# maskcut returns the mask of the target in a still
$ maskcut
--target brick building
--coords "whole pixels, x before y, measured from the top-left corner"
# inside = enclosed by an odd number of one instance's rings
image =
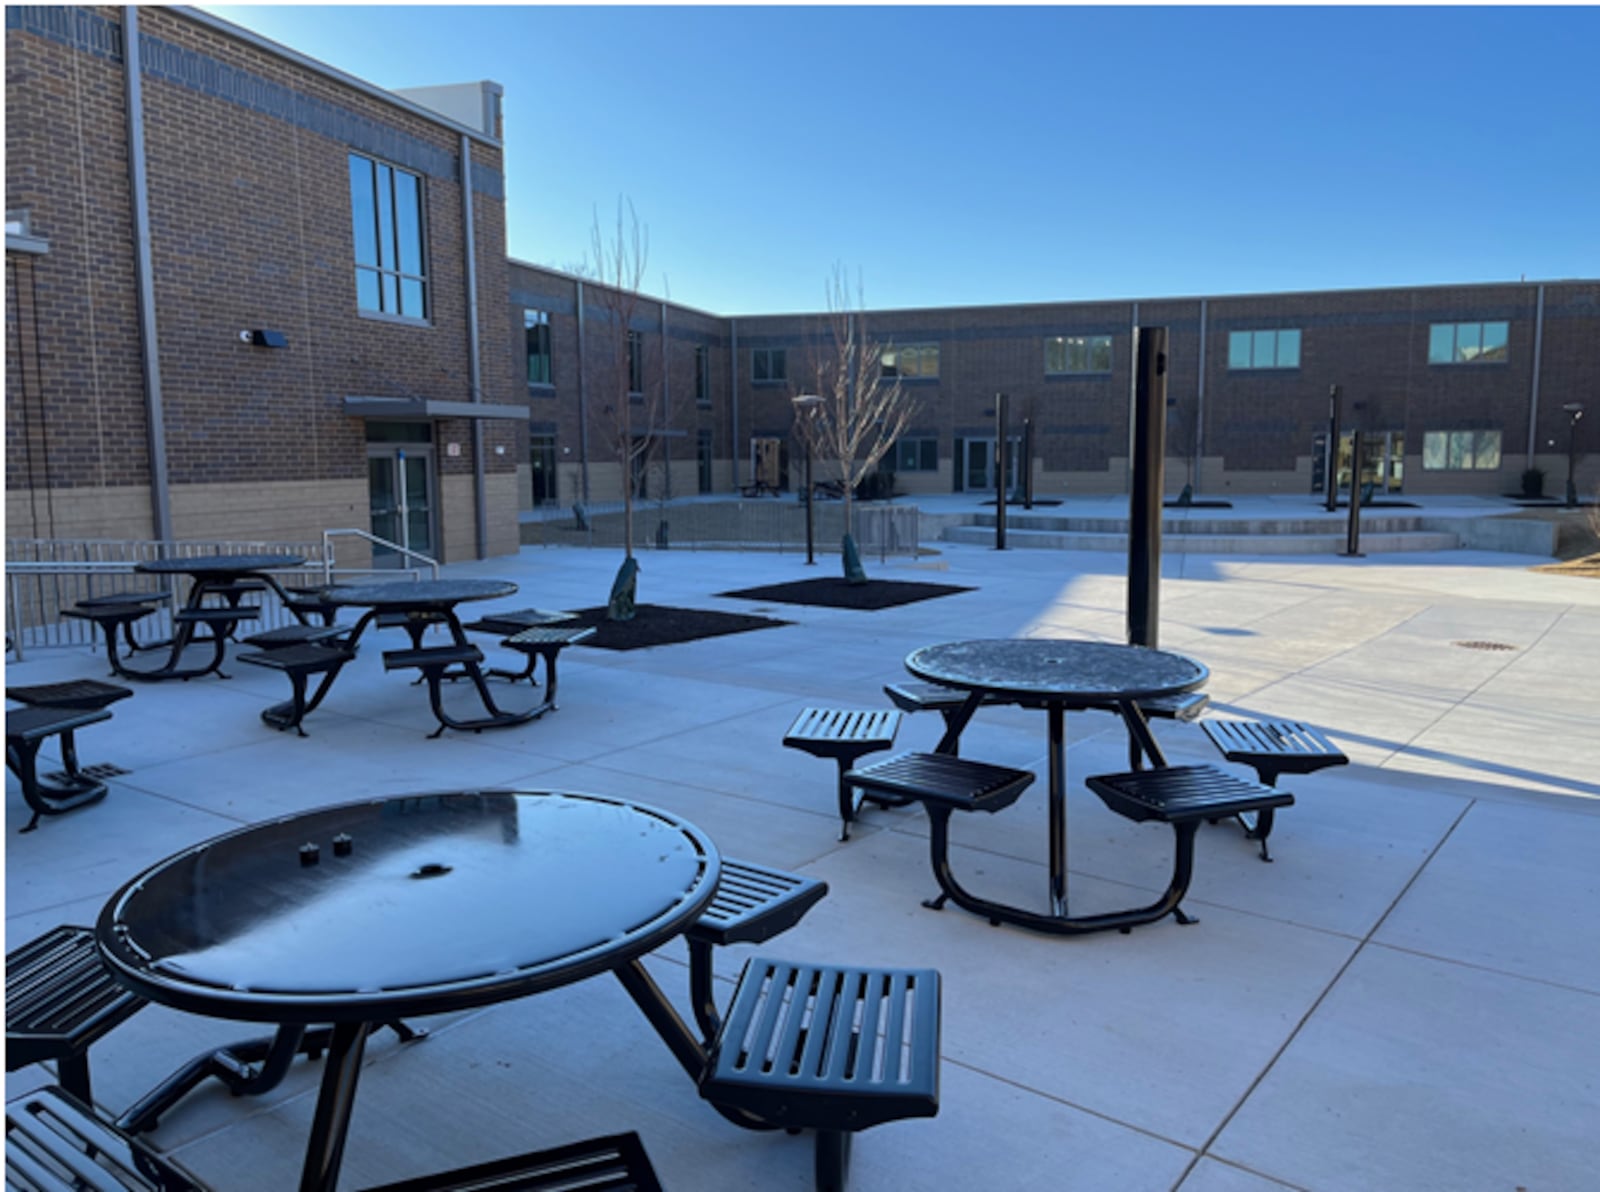
[[[488,83],[402,95],[382,91],[194,9],[7,7],[6,12],[7,125],[7,535],[17,537],[313,540],[325,527],[367,528],[445,560],[516,550],[516,443],[527,409],[501,313],[508,290],[498,87]]]
[[[621,496],[620,432],[652,443],[633,480],[649,497],[732,492],[755,477],[790,487],[795,395],[815,387],[810,360],[831,332],[823,314],[729,318],[640,295],[630,310],[604,285],[507,258],[499,88],[491,82],[390,93],[195,9],[7,7],[6,533],[11,537],[313,540],[324,528],[358,527],[448,561],[516,550],[519,508]],[[1364,431],[1362,478],[1413,494],[1514,492],[1527,466],[1543,468],[1550,493],[1565,486],[1570,402],[1591,405],[1578,483],[1587,494],[1600,479],[1600,280],[864,312],[857,316],[918,407],[888,463],[908,494],[992,489],[996,393],[1008,394],[1012,439],[1029,430],[1028,467],[1040,494],[1121,492],[1126,487],[1134,327],[1161,325],[1170,332],[1168,487],[1211,494],[1312,493],[1321,485],[1331,386],[1341,389],[1341,428]]]
[[[1219,494],[1321,492],[1332,387],[1339,387],[1340,477],[1348,485],[1351,430],[1364,435],[1362,478],[1396,492],[1493,494],[1519,491],[1523,469],[1541,467],[1551,494],[1565,486],[1571,403],[1588,404],[1600,422],[1600,281],[1565,281],[1082,303],[868,311],[856,317],[918,406],[912,426],[890,456],[897,491],[914,494],[993,488],[996,393],[1008,394],[1013,460],[1020,460],[1026,418],[1037,493],[1115,493],[1127,486],[1134,329],[1145,324],[1169,331],[1167,487]],[[643,395],[665,433],[657,449],[673,459],[673,492],[727,491],[775,458],[780,486],[789,487],[795,395],[815,387],[814,354],[830,333],[826,314],[719,318],[646,297],[638,304],[632,329],[648,361],[659,355],[663,332],[679,365],[662,398],[646,376]],[[524,478],[523,501],[618,496],[617,464],[584,441],[584,362],[604,361],[611,329],[591,316],[604,287],[513,260],[511,317],[534,411],[530,452],[537,485]],[[1579,492],[1600,485],[1600,447],[1580,453]],[[695,370],[682,363],[692,354],[705,363]]]

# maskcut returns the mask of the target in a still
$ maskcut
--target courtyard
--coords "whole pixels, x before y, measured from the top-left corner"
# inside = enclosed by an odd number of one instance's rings
[[[1210,717],[1290,717],[1322,727],[1352,764],[1280,783],[1297,801],[1279,814],[1268,865],[1232,824],[1201,827],[1186,927],[1167,919],[1131,932],[1053,939],[919,903],[935,891],[920,808],[870,809],[840,843],[831,764],[780,746],[785,729],[804,706],[881,707],[910,650],[951,639],[1030,636],[1124,639],[1125,559],[1113,553],[1010,550],[946,543],[919,559],[867,563],[875,578],[957,585],[971,590],[875,612],[744,601],[714,594],[833,573],[834,556],[809,569],[795,554],[652,551],[641,556],[640,601],[769,616],[790,624],[631,653],[575,647],[562,654],[559,711],[514,730],[426,737],[436,726],[422,691],[383,669],[376,644],[351,662],[300,738],[268,729],[258,712],[287,695],[280,674],[229,664],[230,678],[144,685],[78,738],[81,760],[120,767],[105,801],[17,834],[27,812],[8,777],[5,893],[8,949],[61,922],[92,924],[108,896],[133,873],[183,847],[238,826],[324,804],[408,792],[495,788],[592,792],[652,803],[703,828],[724,854],[825,879],[830,892],[800,924],[766,945],[718,949],[719,992],[725,1000],[747,956],[939,969],[943,979],[942,1086],[938,1117],[886,1124],[856,1139],[851,1178],[856,1189],[1046,1188],[1264,1192],[1274,1189],[1551,1190],[1592,1188],[1600,1133],[1600,920],[1592,911],[1600,889],[1600,583],[1531,571],[1529,557],[1467,551],[1339,557],[1170,554],[1163,564],[1160,644],[1209,666]],[[603,976],[537,996],[428,1020],[421,1043],[372,1036],[345,1157],[342,1187],[357,1188],[620,1130],[637,1130],[668,1189],[810,1188],[811,1139],[739,1130],[711,1112],[616,982]],[[168,1113],[150,1139],[216,1189],[271,1192],[295,1184],[322,1065],[302,1060],[273,1093],[245,1099],[205,1086]],[[1172,834],[1111,815],[1081,779],[1127,768],[1125,735],[1111,714],[1068,717],[1069,871],[1076,913],[1148,902],[1167,882]],[[970,886],[1019,904],[1044,904],[1045,727],[1038,711],[991,707],[962,736],[962,754],[1041,775],[1014,808],[954,824],[955,863]],[[194,1053],[258,1030],[150,1005],[92,1049],[96,1101],[115,1114]],[[604,603],[618,553],[526,546],[516,556],[448,566],[447,577],[515,580],[505,607],[580,608]],[[6,670],[10,685],[106,677],[103,654],[76,646],[34,650]],[[1159,721],[1154,731],[1174,764],[1219,762],[1199,726]],[[686,953],[676,941],[647,962],[660,987],[686,1008]],[[924,713],[902,723],[896,748],[932,749],[940,718]],[[51,1079],[36,1067],[7,1075],[8,1098]]]

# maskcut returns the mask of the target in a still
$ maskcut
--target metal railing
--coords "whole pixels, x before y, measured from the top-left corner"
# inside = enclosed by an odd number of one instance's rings
[[[332,583],[335,574],[345,575],[356,574],[377,574],[384,575],[407,574],[419,579],[415,568],[373,568],[360,569],[336,567],[334,539],[348,537],[367,542],[370,546],[386,548],[408,559],[418,560],[430,569],[431,578],[438,578],[440,563],[431,557],[365,531],[353,528],[323,530],[322,565],[326,583]]]
[[[793,493],[771,498],[667,501],[640,501],[634,505],[634,544],[636,549],[751,550],[804,553],[806,540],[806,506]],[[570,507],[560,512],[548,511],[521,524],[523,545],[619,548],[624,542],[623,504],[619,501]],[[854,503],[855,541],[864,557],[916,556],[920,548],[920,513],[913,504],[858,502]],[[844,531],[843,502],[818,499],[813,510],[815,544],[819,553],[838,554]]]
[[[393,579],[420,578],[419,568],[337,567],[332,539],[351,535],[425,564],[436,579],[440,566],[437,561],[357,529],[324,531],[322,543],[246,541],[104,540],[12,539],[6,541],[5,581],[7,646],[20,661],[29,648],[93,644],[96,632],[91,622],[61,617],[61,612],[86,599],[122,591],[170,591],[170,598],[156,605],[153,618],[141,623],[141,636],[157,640],[172,636],[172,615],[188,598],[190,580],[181,576],[148,576],[134,570],[138,563],[158,559],[201,557],[218,554],[294,554],[306,558],[304,566],[273,572],[285,587],[320,587],[345,578],[380,576]],[[296,618],[270,589],[260,594],[259,628],[268,629],[296,623]]]

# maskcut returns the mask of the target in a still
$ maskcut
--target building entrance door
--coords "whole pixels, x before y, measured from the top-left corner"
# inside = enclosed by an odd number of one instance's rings
[[[1375,492],[1397,494],[1403,490],[1404,470],[1404,431],[1363,431],[1362,455],[1359,484],[1372,484]],[[1353,432],[1345,431],[1340,434],[1336,471],[1340,492],[1349,493],[1351,480]]]
[[[995,487],[995,468],[996,440],[992,438],[967,438],[959,441],[956,453],[955,490],[971,492],[991,490]],[[1008,441],[1006,479],[1008,492],[1016,491],[1021,438],[1012,436]]]
[[[371,531],[376,538],[436,559],[434,524],[432,451],[429,446],[412,444],[401,447],[368,445],[369,496]],[[400,568],[410,565],[405,554],[390,545],[373,544],[373,564],[374,568]]]
[[[556,452],[556,437],[552,434],[531,434],[530,441],[531,499],[534,507],[558,503]]]

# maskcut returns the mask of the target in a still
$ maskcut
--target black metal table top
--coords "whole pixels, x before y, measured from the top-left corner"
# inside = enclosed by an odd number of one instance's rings
[[[209,577],[241,574],[302,566],[306,561],[304,555],[273,553],[259,554],[209,555],[186,558],[169,558],[143,561],[135,565],[134,571],[151,574],[184,574],[196,577]]]
[[[920,648],[908,656],[904,665],[915,676],[939,684],[1024,699],[1056,700],[1066,704],[1084,705],[1122,700],[1139,700],[1185,692],[1200,687],[1209,677],[1209,669],[1187,656],[1157,649],[1104,642],[1039,638],[976,640],[946,643]]]
[[[451,606],[463,602],[496,598],[514,594],[517,590],[516,584],[509,581],[476,579],[448,579],[338,586],[325,589],[321,598],[334,605],[357,606],[396,610]]]
[[[620,799],[554,792],[489,791],[400,796],[320,809],[254,825],[187,849],[139,874],[111,897],[97,923],[99,945],[117,979],[155,1001],[211,1016],[271,1022],[369,1022],[476,1006],[538,992],[615,968],[681,933],[712,900],[721,870],[716,848],[695,826],[664,812]]]

